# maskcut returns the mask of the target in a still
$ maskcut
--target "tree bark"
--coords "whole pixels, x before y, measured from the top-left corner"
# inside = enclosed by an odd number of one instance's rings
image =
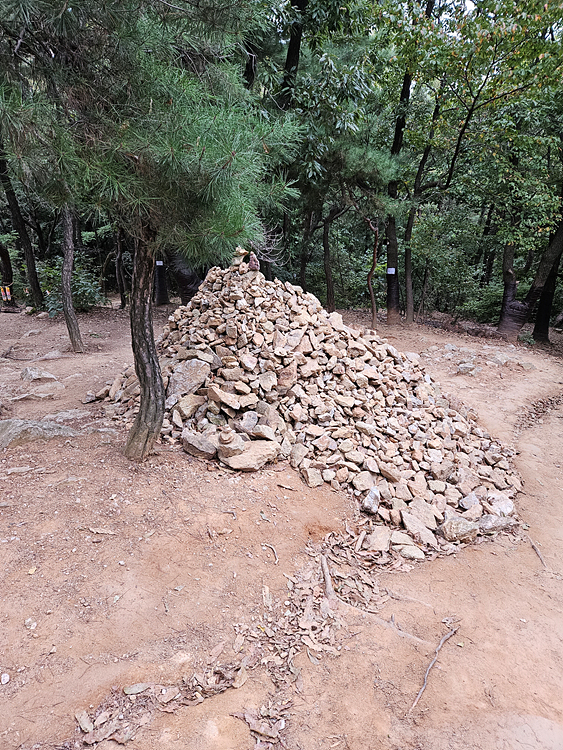
[[[549,326],[554,296],[560,263],[561,256],[560,254],[554,263],[541,293],[536,314],[536,318],[532,335],[535,341],[545,343],[549,343]]]
[[[44,298],[38,279],[33,249],[25,223],[9,174],[7,160],[3,142],[0,139],[0,180],[5,192],[11,215],[13,228],[18,236],[23,249],[27,272],[28,280],[31,288],[33,301],[36,308],[41,309],[44,305]]]
[[[551,270],[556,260],[563,251],[563,218],[543,254],[532,285],[524,301],[515,300],[517,283],[512,265],[514,252],[508,244],[505,249],[505,256],[503,260],[503,276],[505,288],[500,319],[498,327],[499,333],[505,334],[511,339],[515,339],[522,327],[527,321],[531,312],[539,298],[549,276]]]
[[[398,246],[395,217],[390,215],[387,218],[386,230],[387,246],[387,271],[386,275],[387,283],[387,325],[397,325],[400,321],[400,301],[398,271]]]
[[[417,173],[415,177],[413,195],[413,204],[410,209],[406,227],[404,240],[405,246],[405,289],[406,317],[405,321],[408,326],[414,323],[414,300],[412,280],[412,255],[411,242],[417,208],[417,202],[420,198],[423,192],[422,185],[422,179],[424,172],[431,150],[435,131],[435,127],[440,113],[440,94],[438,94],[432,117],[430,130],[428,137],[428,141],[418,166]],[[440,88],[441,92],[443,81]]]
[[[307,266],[309,258],[309,245],[312,228],[314,220],[314,210],[310,209],[307,213],[304,225],[300,256],[299,284],[305,292],[307,291],[306,274]]]
[[[372,316],[372,330],[376,330],[377,316],[377,307],[375,295],[373,290],[372,279],[377,265],[377,261],[379,237],[379,230],[376,226],[374,234],[374,240],[372,260],[372,265],[367,277],[367,285],[370,297]]]
[[[284,69],[284,75],[278,102],[280,108],[287,109],[290,107],[295,86],[296,76],[299,64],[303,27],[301,19],[298,19],[291,25],[290,36],[286,57]],[[292,0],[292,8],[302,14],[307,6],[309,0]]]
[[[67,204],[62,208],[62,217],[63,239],[62,243],[63,255],[63,261],[61,277],[61,290],[63,313],[72,347],[74,352],[80,353],[84,353],[84,346],[82,341],[77,318],[73,305],[71,285],[74,260],[74,224],[72,212]]]
[[[155,234],[146,227],[134,255],[130,313],[132,344],[136,372],[140,387],[140,406],[134,423],[130,431],[124,452],[127,457],[133,460],[142,461],[147,457],[160,433],[164,414],[165,393],[154,339],[152,315],[152,292],[154,276],[154,255],[150,246]]]
[[[504,290],[500,317],[498,327],[498,332],[506,335],[509,340],[515,340],[519,332],[526,321],[528,316],[528,308],[526,304],[516,299],[517,289],[518,282],[517,282],[513,267],[514,253],[514,247],[511,243],[507,243],[504,250],[503,263],[503,274]]]
[[[405,290],[406,312],[405,322],[408,326],[414,323],[414,302],[412,276],[412,255],[411,242],[415,216],[416,216],[416,205],[412,205],[409,213],[405,235]]]

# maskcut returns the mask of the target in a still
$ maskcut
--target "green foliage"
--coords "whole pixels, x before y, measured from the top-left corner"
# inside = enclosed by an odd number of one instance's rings
[[[71,288],[74,306],[77,311],[86,312],[94,307],[106,304],[107,300],[102,294],[97,276],[88,266],[86,258],[83,254],[78,253],[75,258],[75,262],[72,277]],[[45,295],[46,307],[50,317],[56,316],[62,309],[61,282],[61,275],[63,259],[59,257],[47,262],[40,262],[37,267],[40,283]],[[29,292],[26,297],[27,304],[32,304]]]

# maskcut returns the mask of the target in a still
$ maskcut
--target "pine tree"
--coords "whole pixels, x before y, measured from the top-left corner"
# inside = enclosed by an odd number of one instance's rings
[[[157,0],[140,4],[122,0],[108,5],[82,0],[69,6],[53,1],[10,5],[9,34],[4,30],[4,44],[26,57],[26,64],[15,71],[21,80],[42,82],[43,95],[57,112],[51,121],[53,136],[45,147],[45,164],[54,154],[56,165],[51,171],[51,194],[59,193],[60,205],[79,205],[107,213],[136,244],[130,308],[132,343],[142,402],[124,452],[129,458],[144,460],[158,436],[164,412],[164,389],[153,336],[151,300],[155,255],[161,248],[174,247],[199,264],[227,259],[236,245],[262,236],[261,208],[279,200],[287,190],[283,181],[267,181],[267,165],[292,142],[293,132],[278,121],[272,124],[260,116],[251,95],[242,84],[241,66],[236,65],[236,50],[250,8],[245,4],[223,6],[214,0],[196,5],[180,2],[172,7]]]

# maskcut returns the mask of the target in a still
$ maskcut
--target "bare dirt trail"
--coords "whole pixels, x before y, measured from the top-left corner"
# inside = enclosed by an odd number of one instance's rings
[[[346,494],[307,488],[286,464],[255,475],[235,475],[163,447],[143,466],[130,465],[119,453],[126,433],[100,416],[98,403],[82,404],[85,392],[99,390],[131,357],[126,314],[108,310],[81,317],[81,327],[89,346],[86,355],[66,356],[66,335],[63,323],[10,314],[0,316],[0,350],[10,355],[0,359],[0,401],[11,409],[3,417],[39,418],[70,409],[81,411],[65,424],[87,428],[80,436],[26,444],[0,452],[0,563],[3,572],[0,596],[0,671],[11,679],[0,688],[0,746],[7,750],[83,746],[73,714],[114,701],[124,685],[140,682],[174,685],[214,662],[235,662],[253,649],[250,636],[237,654],[236,630],[266,630],[288,596],[287,577],[312,563],[306,547],[352,520],[356,511]],[[518,500],[519,513],[544,560],[545,568],[529,543],[505,536],[402,571],[382,571],[376,578],[386,600],[376,615],[339,604],[338,656],[301,652],[293,661],[300,674],[294,685],[277,692],[270,671],[256,666],[242,686],[173,712],[146,712],[144,724],[127,746],[132,749],[246,750],[255,746],[247,723],[232,715],[282,698],[292,701],[283,735],[288,748],[306,750],[352,749],[413,750],[561,750],[563,746],[563,510],[559,456],[563,435],[563,410],[559,405],[514,431],[531,403],[563,392],[562,361],[543,352],[416,327],[381,333],[400,350],[420,352],[428,371],[451,393],[476,410],[487,430],[519,449],[516,463],[526,485]],[[65,387],[48,400],[9,400],[27,390],[20,371],[30,364],[50,371]],[[458,625],[460,630],[443,646],[417,707],[408,713],[441,637]],[[472,374],[456,374],[462,362],[473,363]],[[120,747],[114,740],[100,741],[101,750]],[[159,310],[156,328],[166,319],[167,310]]]

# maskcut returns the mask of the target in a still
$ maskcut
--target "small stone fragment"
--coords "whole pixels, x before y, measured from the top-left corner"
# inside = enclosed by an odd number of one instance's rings
[[[406,545],[402,546],[398,546],[393,548],[400,553],[399,554],[406,559],[413,560],[418,560],[420,561],[425,560],[425,554],[423,550],[414,545]]]

